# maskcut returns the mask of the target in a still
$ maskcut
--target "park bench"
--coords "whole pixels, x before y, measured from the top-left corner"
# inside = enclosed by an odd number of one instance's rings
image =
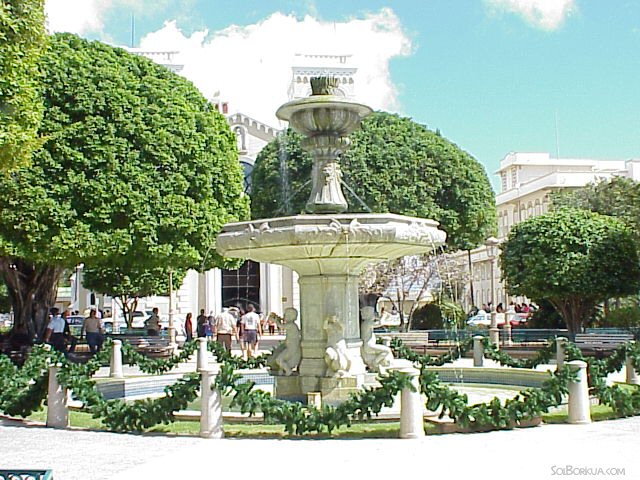
[[[634,336],[631,334],[606,334],[600,333],[596,334],[592,333],[587,333],[585,334],[576,334],[574,342],[577,347],[585,354],[591,354],[597,357],[601,357],[608,353],[610,353],[621,345],[633,340],[634,340]]]
[[[390,341],[393,339],[401,340],[404,345],[413,350],[421,353],[425,353],[428,346],[429,336],[429,331],[412,331],[410,332],[393,332],[377,333],[376,336],[384,341]]]
[[[139,352],[148,357],[153,358],[167,358],[171,356],[173,352],[173,348],[169,344],[169,337],[162,337],[130,335],[112,335],[111,338],[120,340],[124,343],[128,343]]]

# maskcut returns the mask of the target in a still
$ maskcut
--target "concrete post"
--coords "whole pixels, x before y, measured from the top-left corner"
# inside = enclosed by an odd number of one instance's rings
[[[569,390],[568,415],[570,424],[584,424],[591,423],[587,373],[587,363],[579,360],[575,360],[565,363],[569,368],[577,373],[577,377],[575,381],[569,382],[568,388]]]
[[[198,343],[197,358],[197,367],[196,367],[198,371],[207,369],[208,365],[207,339],[201,337],[197,339]]]
[[[222,401],[221,392],[216,388],[212,389],[214,374],[212,370],[203,369],[198,371],[201,375],[201,406],[200,429],[200,437],[219,439],[224,437],[222,417]]]
[[[112,345],[112,349],[110,363],[110,378],[124,378],[123,370],[122,349],[122,344],[121,340],[113,340]]]
[[[321,392],[308,392],[307,395],[307,406],[310,407],[314,407],[317,409],[321,409],[322,407],[322,397]]]
[[[490,342],[498,348],[499,348],[499,330],[497,324],[496,312],[492,310],[490,317],[491,321],[489,331],[489,336]]]
[[[505,323],[503,328],[504,334],[504,340],[503,345],[508,346],[512,345],[512,332],[511,321],[515,319],[516,314],[515,311],[509,311],[504,314],[505,316]]]
[[[484,351],[483,341],[484,337],[478,335],[473,337],[473,367],[483,367]]]
[[[49,373],[48,388],[46,426],[57,428],[65,428],[69,426],[68,415],[68,411],[66,403],[67,395],[67,389],[62,387],[57,380],[57,374],[59,369],[59,365],[50,365],[48,369]]]
[[[625,364],[626,376],[626,383],[636,385],[640,385],[640,378],[636,370],[633,365],[631,357],[627,356]]]
[[[413,439],[425,437],[424,422],[424,414],[419,382],[419,370],[412,367],[405,367],[398,370],[398,372],[409,377],[411,383],[415,389],[413,392],[409,387],[401,390],[400,438],[407,439]]]
[[[566,356],[566,344],[569,340],[565,337],[556,337],[556,356],[557,370],[561,369],[564,365]]]

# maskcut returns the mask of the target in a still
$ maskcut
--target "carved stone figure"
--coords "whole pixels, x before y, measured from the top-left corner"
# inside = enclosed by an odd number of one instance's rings
[[[351,361],[347,353],[346,342],[344,338],[344,326],[335,314],[326,318],[324,328],[327,333],[327,346],[324,357],[327,367],[327,376],[342,377],[347,375],[351,365]]]
[[[302,355],[301,348],[301,335],[299,327],[295,322],[298,316],[298,311],[294,308],[287,308],[284,313],[283,319],[274,314],[276,322],[279,328],[285,330],[285,339],[274,351],[270,360],[270,366],[277,374],[292,375],[293,371],[297,369],[300,363]]]
[[[386,346],[377,344],[375,335],[373,331],[373,326],[375,318],[374,308],[370,306],[361,308],[361,316],[362,320],[361,327],[361,338],[363,342],[361,349],[362,356],[365,363],[371,371],[380,373],[390,366],[394,358],[390,348]]]

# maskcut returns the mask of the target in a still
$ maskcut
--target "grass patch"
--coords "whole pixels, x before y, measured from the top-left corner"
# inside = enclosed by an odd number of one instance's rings
[[[342,427],[334,431],[330,435],[326,432],[299,436],[287,434],[283,425],[245,424],[234,424],[228,423],[224,425],[225,438],[309,438],[313,439],[342,438],[399,438],[400,422],[391,422],[354,423],[351,427]],[[199,432],[199,422],[189,421],[177,421],[167,425],[157,425],[147,431],[151,433],[160,433],[174,435],[192,435],[197,436]],[[99,419],[95,419],[87,412],[70,411],[69,418],[70,426],[89,429],[104,430],[104,426]],[[27,419],[33,421],[45,423],[46,419],[46,406],[44,408],[30,415]],[[433,424],[425,424],[426,434],[437,434],[437,429]]]
[[[592,421],[598,421],[614,419],[618,417],[610,406],[602,405],[591,405],[590,412]],[[568,413],[567,408],[565,405],[562,409],[554,412],[542,414],[542,421],[547,424],[557,424],[568,423]]]

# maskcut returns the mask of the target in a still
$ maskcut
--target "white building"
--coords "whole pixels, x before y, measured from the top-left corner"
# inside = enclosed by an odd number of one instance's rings
[[[601,160],[578,158],[553,158],[547,153],[535,153],[511,152],[501,160],[499,169],[495,173],[500,177],[500,191],[496,196],[497,224],[498,240],[503,242],[512,226],[526,219],[546,212],[549,207],[550,193],[561,189],[582,187],[590,183],[608,179],[620,175],[640,182],[640,159],[620,160]],[[486,245],[475,249],[471,253],[475,305],[479,306],[492,302],[491,280],[491,259]],[[511,300],[501,280],[499,266],[496,261],[493,268],[494,298],[495,305],[502,303],[506,306]],[[454,255],[458,262],[467,263],[467,252],[459,252]],[[466,307],[472,307],[469,291],[463,300]]]

